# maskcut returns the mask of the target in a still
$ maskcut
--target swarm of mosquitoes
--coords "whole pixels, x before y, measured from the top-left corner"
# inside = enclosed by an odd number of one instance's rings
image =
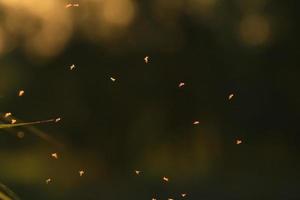
[[[4,119],[9,123],[4,124],[0,124],[0,129],[11,128],[15,127],[28,126],[46,123],[57,123],[62,120],[61,119],[60,117],[51,119],[38,121],[28,122],[18,122],[16,118],[14,118],[12,112],[8,112],[3,114]],[[19,198],[8,188],[2,184],[0,182],[0,199],[9,200],[18,200]],[[65,5],[65,8],[70,8],[79,7],[79,3],[70,3]],[[176,86],[180,89],[182,89],[187,86],[185,85],[187,84],[183,81],[179,81],[178,85]],[[54,152],[49,155],[53,159],[59,159],[60,157],[58,153]],[[23,97],[25,94],[25,90],[21,89],[17,92],[18,97]],[[85,175],[85,170],[83,169],[79,169],[77,174],[81,177]],[[144,63],[149,65],[150,61],[150,56],[145,56],[144,59]],[[235,97],[235,93],[230,93],[227,98],[229,102],[230,101]],[[134,174],[137,176],[141,176],[143,174],[142,171],[138,170],[134,170]],[[164,176],[163,178],[162,176],[162,181],[167,184],[170,180],[169,181],[169,177]],[[234,142],[237,146],[238,145],[242,144],[242,140],[239,138],[234,141]],[[75,64],[73,64],[68,67],[70,71],[74,71],[76,68]],[[52,178],[50,177],[45,180],[45,184],[50,184],[52,182]],[[116,82],[117,81],[117,77],[110,76],[109,78],[112,82]],[[24,137],[24,133],[19,131],[17,135],[20,139]],[[195,120],[191,123],[194,125],[199,125],[201,121]],[[184,198],[188,196],[187,193],[180,193],[180,197]],[[158,198],[156,197],[152,197],[152,200],[158,200]],[[175,200],[172,198],[168,198],[168,200]]]

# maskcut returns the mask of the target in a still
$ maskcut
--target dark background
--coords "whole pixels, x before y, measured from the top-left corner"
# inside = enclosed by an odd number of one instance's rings
[[[79,1],[80,7],[65,8],[66,1],[27,1],[1,0],[0,5],[0,109],[2,113],[11,112],[16,119],[28,122],[61,117],[61,122],[28,127],[0,130],[0,181],[8,186],[23,199],[153,199],[203,199],[207,200],[222,199],[300,199],[299,135],[298,129],[300,108],[299,81],[299,28],[297,24],[299,17],[298,2],[291,0],[185,0],[135,1],[126,0],[96,1]],[[53,151],[58,153],[58,160],[51,158]],[[25,90],[24,96],[18,97],[19,89]],[[186,82],[184,88],[178,88],[179,82]],[[171,180],[167,183],[162,182],[164,175]],[[24,138],[16,137],[20,131],[24,132]],[[144,63],[144,56],[149,56],[149,64]],[[85,170],[84,176],[80,177],[78,170]],[[242,144],[236,145],[236,139],[242,139]],[[72,70],[68,69],[73,63],[77,67]],[[47,178],[52,180],[50,184],[44,183]],[[200,121],[199,125],[192,125],[195,120]],[[138,177],[133,170],[141,170]],[[182,198],[180,193],[186,193],[188,197]],[[113,77],[117,80],[113,83],[109,77]],[[228,101],[231,92],[235,96]]]

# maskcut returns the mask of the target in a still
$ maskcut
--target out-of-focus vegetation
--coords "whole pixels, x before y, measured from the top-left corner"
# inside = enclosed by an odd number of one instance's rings
[[[299,14],[296,0],[277,1],[273,0],[161,0],[146,1],[126,0],[85,0],[70,2],[59,0],[0,0],[0,112],[11,112],[13,117],[29,122],[60,117],[61,122],[0,129],[0,181],[6,184],[23,199],[153,199],[181,198],[180,193],[187,193],[187,199],[299,199],[299,170],[298,122],[300,112],[298,88],[298,58],[299,28],[296,24]],[[170,181],[166,185],[162,180],[163,175],[169,177]],[[20,89],[25,91],[24,96],[17,96]],[[149,64],[144,63],[144,56],[149,56]],[[185,82],[185,87],[178,88],[179,82]],[[1,118],[4,124],[8,123],[2,113]],[[236,139],[242,139],[242,144],[236,145]],[[57,160],[50,155],[55,152],[58,156]],[[140,176],[135,174],[134,170],[141,170]],[[234,97],[229,101],[227,96],[232,93]],[[84,176],[79,175],[79,170],[84,170]],[[192,124],[196,120],[200,121],[198,125]],[[66,6],[75,3],[80,6]],[[50,177],[52,182],[45,183]],[[74,63],[75,69],[69,69]]]

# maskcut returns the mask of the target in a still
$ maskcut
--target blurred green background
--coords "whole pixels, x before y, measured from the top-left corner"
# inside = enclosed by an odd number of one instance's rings
[[[13,116],[26,122],[61,117],[61,122],[35,126],[0,130],[0,181],[8,186],[23,199],[84,199],[88,200],[105,199],[195,199],[213,200],[218,199],[299,199],[300,169],[298,142],[299,138],[298,123],[300,110],[299,79],[299,26],[295,23],[299,20],[298,1],[294,0],[277,1],[273,0],[160,0],[147,1],[127,0],[85,0],[73,2],[58,0],[0,0],[0,113],[12,112]],[[20,89],[26,91],[23,97],[17,97]],[[179,82],[186,82],[184,88],[178,88]],[[162,182],[164,175],[171,180],[167,183]],[[51,157],[53,152],[58,153],[58,160]],[[144,63],[144,56],[149,56],[149,64]],[[239,145],[234,144],[238,138],[244,142]],[[85,174],[80,177],[78,170],[84,170]],[[72,71],[68,68],[73,64],[77,66]],[[227,96],[232,93],[234,97],[229,101]],[[199,125],[192,125],[195,120],[200,121]],[[133,170],[141,170],[139,177]],[[109,77],[113,77],[117,80],[113,83]],[[180,193],[187,193],[186,197],[181,197]],[[51,183],[44,183],[50,177]],[[20,138],[20,132],[24,133],[24,137]],[[79,2],[79,7],[72,5]]]

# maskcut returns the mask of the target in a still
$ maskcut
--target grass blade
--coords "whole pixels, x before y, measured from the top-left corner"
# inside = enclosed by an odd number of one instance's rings
[[[20,200],[20,198],[13,192],[7,187],[4,185],[0,183],[0,199],[3,200]]]
[[[44,123],[55,122],[55,119],[49,119],[51,120],[46,120],[31,122],[20,123],[12,124],[0,124],[0,129],[9,128],[11,128],[23,126],[34,125]]]

